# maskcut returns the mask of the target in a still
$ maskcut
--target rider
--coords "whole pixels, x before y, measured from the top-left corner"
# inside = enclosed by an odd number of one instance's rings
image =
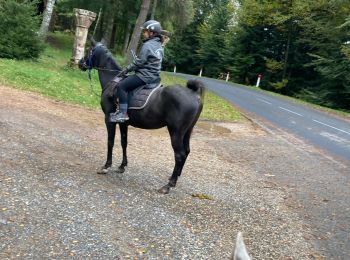
[[[110,114],[110,122],[123,122],[129,119],[127,112],[128,106],[128,93],[136,88],[146,84],[160,82],[161,63],[162,63],[164,52],[162,45],[163,41],[161,24],[158,21],[150,20],[145,22],[141,28],[143,32],[143,43],[138,57],[134,57],[133,62],[129,65],[117,76],[124,76],[131,71],[135,71],[134,75],[129,76],[121,81],[116,89],[115,97],[119,99],[119,106],[120,110]]]

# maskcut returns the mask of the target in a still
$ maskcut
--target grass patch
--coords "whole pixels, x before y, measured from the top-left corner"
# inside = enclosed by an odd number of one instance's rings
[[[34,92],[56,99],[93,108],[100,108],[100,99],[92,92],[99,93],[101,89],[96,70],[92,74],[92,91],[89,84],[87,72],[83,72],[77,69],[72,69],[66,66],[71,56],[71,50],[73,45],[72,34],[60,33],[50,34],[48,42],[50,43],[37,61],[22,61],[16,60],[0,59],[0,83],[20,89]],[[233,106],[228,102],[208,91],[205,96],[204,109],[201,115],[201,119],[215,120],[234,121],[240,119],[240,114],[234,110]],[[162,75],[162,81],[164,85],[179,84],[185,86],[186,80],[164,73]],[[123,57],[117,57],[118,62],[124,63]]]
[[[96,108],[99,103],[98,98],[92,94],[89,88],[89,84],[87,79],[87,75],[77,70],[70,69],[66,65],[70,57],[70,53],[65,53],[62,51],[48,47],[40,58],[36,62],[32,61],[21,61],[0,59],[0,83],[12,86],[20,89],[32,91],[47,96],[57,99],[77,104],[81,104]],[[100,88],[97,84],[98,83],[97,79],[94,79],[94,89],[98,92]]]
[[[234,108],[231,103],[216,95],[209,91],[206,91],[205,96],[204,103],[204,107],[200,118],[203,119],[219,121],[238,121],[241,117],[240,113],[236,110]],[[165,85],[177,84],[185,86],[187,81],[179,77],[172,75],[168,73],[162,73],[162,83]]]

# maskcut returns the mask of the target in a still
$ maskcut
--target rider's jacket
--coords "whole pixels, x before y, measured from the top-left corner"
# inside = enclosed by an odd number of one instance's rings
[[[135,56],[134,60],[127,68],[128,71],[135,71],[135,74],[139,77],[146,83],[151,83],[155,82],[160,81],[161,66],[164,55],[164,50],[160,38],[156,37],[144,41],[142,46],[138,57]]]

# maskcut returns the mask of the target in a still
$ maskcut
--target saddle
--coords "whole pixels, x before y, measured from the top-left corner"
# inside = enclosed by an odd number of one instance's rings
[[[152,94],[159,90],[162,86],[160,82],[155,82],[157,83],[152,83],[141,86],[130,92],[129,91],[128,98],[128,109],[139,109],[139,110],[144,108],[147,104]],[[114,91],[117,86],[118,88],[118,84],[123,78],[119,77],[115,77],[114,79],[109,82],[107,87],[106,88],[107,95],[112,98],[114,95]]]
[[[128,98],[128,109],[143,109],[147,104],[152,94],[153,94],[157,91],[162,87],[161,83],[157,82],[158,83],[153,83],[144,85],[136,89],[129,93]]]

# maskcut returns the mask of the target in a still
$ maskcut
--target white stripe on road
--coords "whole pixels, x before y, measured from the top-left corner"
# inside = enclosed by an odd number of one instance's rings
[[[287,109],[282,107],[278,107],[281,109],[289,112],[297,115],[302,117],[304,116],[298,113]]]
[[[265,100],[258,98],[257,99],[263,102],[269,104],[273,104]]]
[[[313,121],[318,123],[329,127],[335,129],[339,131],[350,135],[350,133],[341,129],[337,128],[327,124],[321,122],[316,120],[313,120]]]

